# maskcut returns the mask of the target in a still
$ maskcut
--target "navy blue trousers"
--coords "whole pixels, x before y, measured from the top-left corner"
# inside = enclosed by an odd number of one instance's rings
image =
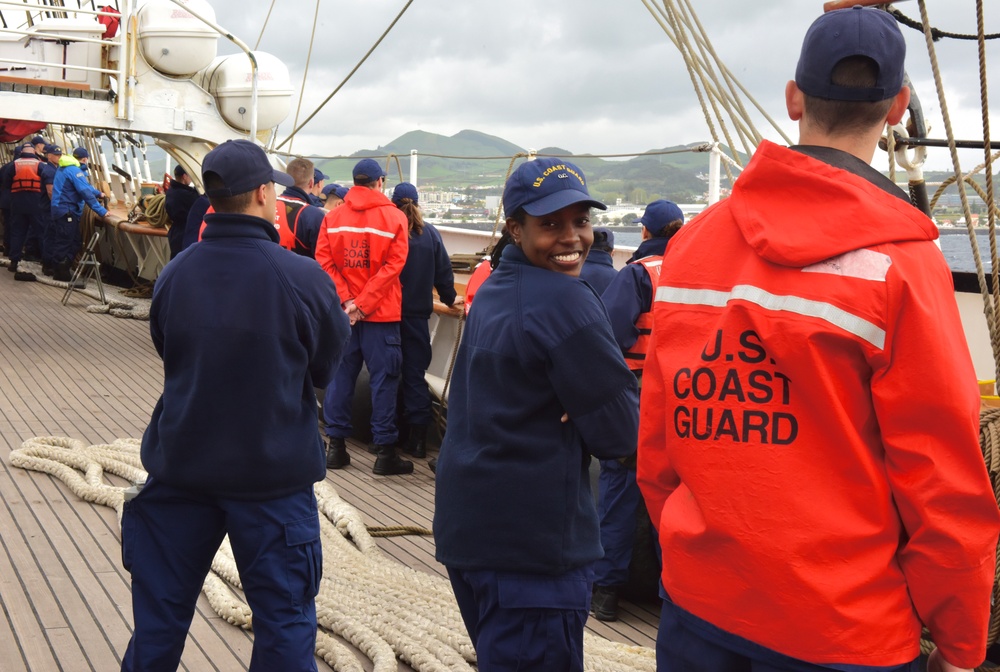
[[[374,443],[381,445],[394,444],[399,437],[396,422],[397,395],[401,369],[400,322],[373,322],[359,321],[351,328],[351,336],[341,364],[333,380],[325,389],[323,409],[327,435],[332,438],[346,438],[351,436],[353,430],[352,421],[353,398],[357,379],[363,363],[369,371],[372,405],[371,426]]]
[[[680,608],[669,600],[664,599],[656,645],[657,672],[902,672],[918,672],[920,659],[897,666],[823,665],[810,663],[787,656],[724,631]]]
[[[600,460],[598,513],[600,520],[600,536],[605,555],[595,565],[594,584],[601,586],[616,586],[626,583],[636,535],[637,516],[643,504],[634,469],[629,469],[616,460]]]
[[[60,216],[53,216],[49,228],[48,243],[46,247],[46,253],[52,263],[58,263],[62,261],[72,262],[81,248],[80,218],[69,212]]]
[[[131,572],[134,630],[122,662],[122,672],[172,672],[177,669],[202,585],[217,549],[228,531],[247,602],[252,609],[254,640],[250,666],[252,672],[288,671],[293,672],[315,672],[316,611],[315,601],[322,572],[322,551],[316,500],[311,487],[282,498],[259,501],[232,500],[186,492],[151,479],[136,498],[126,503],[122,521],[122,554],[124,567]]]
[[[27,241],[31,235],[37,236],[37,220],[39,212],[39,193],[13,193],[11,197],[10,217],[7,222],[11,229],[10,238],[10,246],[7,251],[7,256],[13,261],[20,261],[24,253]]]
[[[8,206],[4,208],[0,209],[0,217],[2,217],[3,223],[3,244],[5,252],[9,254],[10,247],[11,221],[10,210]]]
[[[52,249],[52,220],[50,208],[46,207],[42,207],[39,212],[39,216],[37,220],[39,248],[42,262],[47,265],[54,264],[59,260],[53,258],[51,253]]]
[[[478,672],[583,672],[583,633],[590,605],[592,568],[588,565],[559,575],[546,575],[486,570],[461,570],[448,568],[449,577],[465,624],[476,651]]]
[[[425,318],[404,316],[400,326],[400,331],[402,350],[402,372],[400,385],[402,396],[402,417],[409,425],[429,425],[432,421],[430,392],[425,378],[426,371],[431,362],[432,352],[429,329],[429,320]]]

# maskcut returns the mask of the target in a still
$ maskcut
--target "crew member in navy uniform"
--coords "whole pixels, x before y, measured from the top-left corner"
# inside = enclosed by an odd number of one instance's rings
[[[618,271],[614,268],[612,254],[614,250],[614,234],[607,227],[594,227],[594,242],[581,271],[580,277],[589,283],[600,296],[606,288],[617,275]]]
[[[31,145],[27,144],[22,147],[21,156],[14,161],[11,189],[10,223],[12,231],[8,256],[11,262],[7,269],[15,274],[15,280],[31,281],[36,279],[34,274],[18,270],[19,263],[25,253],[26,242],[32,233],[37,237],[37,220],[40,215],[41,201],[41,186],[40,163]]]
[[[39,135],[36,135],[31,139],[30,143],[34,150],[36,155],[40,157],[44,155],[45,151],[45,146],[48,144],[45,138]]]
[[[590,197],[582,170],[560,159],[539,159],[521,164],[508,179],[503,196],[506,224],[512,243],[503,250],[501,262],[478,291],[457,356],[451,388],[447,431],[438,460],[434,528],[437,559],[445,565],[483,672],[543,671],[578,672],[583,670],[583,633],[588,611],[594,562],[602,556],[597,515],[590,489],[588,467],[591,455],[610,460],[633,452],[638,423],[638,388],[613,338],[600,297],[578,276],[593,240],[589,211],[606,207]]]
[[[407,217],[409,224],[409,247],[406,262],[400,277],[402,288],[402,318],[400,327],[402,352],[402,370],[400,386],[402,409],[401,415],[407,431],[403,452],[418,458],[426,457],[426,436],[432,419],[430,395],[425,375],[433,357],[428,323],[433,310],[433,289],[437,290],[440,300],[449,307],[458,304],[450,258],[437,229],[424,221],[418,203],[419,197],[415,185],[403,181],[394,187],[392,201]]]
[[[321,196],[323,192],[324,182],[330,177],[323,173],[318,168],[314,167],[313,174],[313,185],[308,191],[308,201],[311,205],[322,208],[323,206],[323,200]]]
[[[14,163],[21,155],[22,146],[16,146],[13,151],[13,159],[7,163],[0,167],[0,216],[2,216],[4,229],[3,232],[3,249],[5,254],[9,254],[10,248],[11,220],[10,212],[11,190],[14,171]]]
[[[316,241],[326,213],[322,207],[313,202],[318,200],[312,193],[314,186],[314,177],[317,172],[311,161],[297,157],[287,164],[286,171],[295,181],[294,185],[284,190],[278,201],[278,217],[284,217],[282,224],[286,225],[294,237],[294,251],[305,256],[315,257]]]
[[[321,193],[320,198],[323,207],[329,211],[343,204],[348,190],[347,188],[335,183],[331,183],[324,186]]]
[[[164,207],[171,221],[167,236],[170,249],[171,259],[175,258],[184,248],[183,242],[186,231],[188,216],[194,203],[198,199],[199,194],[185,168],[178,164],[173,171],[173,175],[165,194]]]
[[[636,220],[643,225],[641,243],[624,268],[620,270],[602,294],[616,340],[626,359],[626,363],[640,382],[651,332],[653,295],[667,244],[684,223],[683,213],[675,203],[661,199],[648,204],[642,217]],[[645,507],[636,480],[636,457],[634,452],[624,460],[600,460],[598,511],[601,519],[601,540],[606,554],[596,565],[591,611],[599,621],[615,621],[618,617],[618,603],[622,587],[627,582],[640,517],[645,515]]]
[[[352,433],[353,395],[362,364],[369,370],[372,403],[371,426],[374,452],[378,454],[372,471],[377,475],[412,474],[414,464],[397,456],[395,445],[399,437],[396,418],[398,386],[401,372],[400,322],[402,313],[402,290],[399,277],[408,253],[408,219],[383,193],[385,172],[374,159],[361,159],[353,169],[354,185],[347,194],[344,205],[327,213],[317,242],[316,259],[333,279],[352,324],[351,340],[341,368],[324,394],[323,411],[329,443],[328,469],[346,468],[350,460],[345,441]]]
[[[149,328],[164,367],[164,387],[142,441],[141,459],[150,477],[137,496],[125,504],[122,522],[123,564],[131,572],[134,630],[121,664],[123,672],[177,669],[202,585],[218,547],[228,532],[246,599],[253,612],[252,671],[315,670],[316,597],[322,572],[322,549],[314,484],[326,476],[314,388],[328,383],[339,363],[350,329],[332,281],[314,262],[280,248],[273,220],[276,197],[274,183],[292,185],[290,176],[273,170],[263,150],[247,140],[230,140],[211,151],[203,162],[203,184],[216,212],[208,216],[202,242],[187,249],[165,267],[155,285]]]
[[[43,273],[48,276],[53,276],[56,263],[52,253],[53,239],[51,208],[54,180],[62,155],[62,148],[55,145],[47,144],[44,147],[44,155],[46,160],[41,163],[40,174],[42,186],[38,224],[41,230],[40,239],[40,253]]]

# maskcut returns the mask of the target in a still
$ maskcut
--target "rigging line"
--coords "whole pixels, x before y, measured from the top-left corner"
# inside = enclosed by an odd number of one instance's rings
[[[677,149],[670,149],[631,153],[609,154],[586,154],[582,155],[568,154],[555,154],[537,153],[533,156],[549,158],[585,159],[592,158],[618,158],[668,155],[686,153],[710,152],[712,148],[710,143],[702,143],[696,146]],[[418,154],[422,158],[436,158],[466,160],[510,160],[512,156],[460,156],[424,153]],[[360,158],[357,156],[338,155],[334,156],[324,156],[310,155],[310,159],[331,160],[353,160]],[[363,158],[381,159],[397,155],[393,154],[383,154],[379,155],[367,155]],[[297,156],[286,152],[274,152],[280,156]],[[519,152],[515,157],[528,155]]]
[[[918,0],[926,46],[936,87],[940,107],[946,133],[963,211],[977,272],[977,276],[984,305],[984,312],[990,335],[995,367],[1000,370],[1000,336],[996,319],[996,312],[986,282],[983,265],[975,232],[971,219],[971,213],[965,184],[962,180],[962,173],[940,70],[932,37],[925,0]],[[1000,375],[995,376],[1000,380]]]
[[[738,121],[740,117],[733,109],[731,97],[724,94],[724,89],[716,72],[717,64],[706,73],[709,81],[705,83],[706,89],[710,83],[719,93],[717,101],[726,112],[727,116],[732,120],[743,146],[744,152],[751,154],[756,143],[747,142],[747,134],[742,132]],[[689,37],[684,28],[686,24],[691,32],[690,17],[685,15],[683,7],[678,8],[677,4],[672,0],[669,4],[669,11],[676,22],[676,29],[684,44],[687,51],[694,53],[694,48]],[[718,108],[713,99],[713,109],[720,118],[720,125],[727,142],[735,153],[734,142],[727,124],[722,119],[722,115],[718,113]],[[703,43],[696,39],[703,60],[708,60],[708,54]]]
[[[656,7],[662,17],[661,25],[666,32],[668,25],[674,34],[673,40],[686,64],[688,73],[700,104],[714,142],[719,143],[719,138],[709,110],[702,92],[702,88],[709,89],[709,83],[704,75],[696,74],[697,67],[694,62],[697,58],[686,39],[680,27],[678,18],[673,10],[673,6],[670,0],[663,0],[662,8]],[[720,125],[729,147],[735,152],[730,136],[720,113],[714,102],[714,98],[709,94],[708,98],[714,114]],[[729,168],[728,164],[723,164],[731,184],[736,180]],[[711,70],[711,64],[705,64],[705,70]]]
[[[931,39],[936,42],[943,38],[947,38],[961,40],[979,40],[980,34],[975,35],[954,33],[931,27],[930,30]],[[895,17],[898,22],[906,26],[919,31],[924,31],[924,24],[908,17],[897,9],[893,8],[886,11]],[[1000,39],[1000,33],[992,33],[988,34],[982,34],[982,38],[986,40]]]
[[[998,260],[996,233],[996,219],[994,210],[995,198],[990,131],[988,90],[987,84],[984,16],[983,7],[983,0],[977,0],[976,5],[977,12],[978,52],[981,101],[981,111],[983,131],[983,147],[985,155],[985,172],[988,202],[987,216],[991,259],[991,267],[993,283],[993,294],[994,310],[1000,309],[1000,264]],[[993,625],[998,626],[997,618],[993,618]]]
[[[715,49],[690,0],[683,0],[688,21],[694,23],[698,30],[695,34],[700,47],[703,52],[707,51],[718,67],[721,74],[727,85],[730,96],[740,111],[742,117],[749,121],[750,117],[741,99],[736,90],[735,78],[722,61]],[[763,138],[751,122],[750,127],[755,147]]]
[[[694,91],[701,107],[713,142],[718,144],[719,140],[718,134],[701,91],[698,81],[684,51],[681,47],[671,25],[661,9],[653,4],[651,0],[641,0],[644,5],[667,36],[678,50],[685,61]]]
[[[414,0],[408,0],[406,4],[378,39],[346,77],[329,95],[303,123],[292,130],[287,138],[277,145],[276,149],[279,149],[291,140],[291,138],[312,120],[352,77],[355,73],[365,62],[373,52],[381,43],[411,5]]]
[[[297,127],[305,90],[306,83],[308,79],[308,73],[311,61],[311,57],[313,52],[314,39],[317,25],[320,5],[320,0],[316,0],[316,4],[312,29],[306,61],[303,75],[301,88],[294,122],[294,126]],[[293,151],[291,141],[289,144],[289,152]]]
[[[254,52],[258,49],[270,17],[275,5],[276,0],[272,0],[272,1],[267,14],[265,20],[262,25],[260,33],[254,47]]]

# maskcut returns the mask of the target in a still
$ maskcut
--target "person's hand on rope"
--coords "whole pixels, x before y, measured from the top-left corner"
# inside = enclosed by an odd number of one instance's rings
[[[927,666],[927,672],[972,672],[972,668],[961,668],[954,665],[945,660],[942,655],[940,649],[934,649],[929,655]]]

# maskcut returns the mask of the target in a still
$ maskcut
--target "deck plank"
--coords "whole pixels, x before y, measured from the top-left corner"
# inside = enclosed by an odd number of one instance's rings
[[[116,670],[131,632],[131,601],[128,574],[120,564],[120,529],[112,509],[82,501],[52,476],[11,468],[9,452],[32,436],[67,436],[92,444],[141,437],[162,386],[162,365],[151,344],[148,323],[85,312],[90,302],[78,296],[67,306],[60,305],[61,289],[39,283],[17,283],[0,269],[0,451],[0,650],[5,653],[2,670]],[[369,526],[412,526],[430,529],[433,514],[434,478],[423,459],[415,461],[415,474],[403,477],[382,477],[371,474],[374,458],[362,443],[349,441],[352,464],[347,469],[328,472],[328,478],[343,498],[363,514]],[[247,670],[252,647],[252,634],[230,625],[215,614],[204,596],[200,597],[182,660],[182,670]],[[658,617],[656,607],[622,604],[622,621],[608,625],[591,619],[589,630],[629,644],[653,645]],[[431,536],[410,535],[377,539],[380,548],[399,563],[445,578],[445,569],[435,559]],[[361,659],[363,669],[372,669],[370,661]],[[320,671],[331,669],[320,660]],[[411,670],[400,662],[399,671]]]

